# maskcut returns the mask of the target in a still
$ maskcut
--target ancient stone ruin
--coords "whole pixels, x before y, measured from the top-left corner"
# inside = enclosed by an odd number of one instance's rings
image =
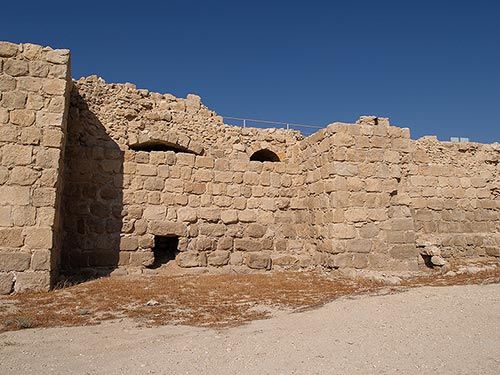
[[[173,262],[184,268],[200,267],[242,270],[294,269],[316,267],[385,270],[416,270],[420,267],[441,265],[459,258],[500,257],[500,144],[438,142],[433,136],[411,141],[409,129],[390,126],[388,119],[364,116],[354,124],[334,123],[306,138],[294,130],[242,128],[224,124],[221,117],[204,106],[197,95],[188,95],[186,99],[140,90],[130,84],[107,84],[97,76],[71,80],[69,51],[3,42],[0,48],[0,294],[50,288],[60,274],[138,273]]]

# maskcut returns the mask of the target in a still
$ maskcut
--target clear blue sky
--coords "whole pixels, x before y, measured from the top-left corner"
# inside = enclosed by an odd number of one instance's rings
[[[444,141],[451,136],[469,136],[471,140],[490,143],[500,139],[500,0],[427,0],[261,1],[209,1],[181,0],[116,2],[101,0],[53,2],[52,1],[6,1],[2,6],[1,41],[28,42],[72,49],[73,78],[96,74],[111,82],[131,82],[142,88],[183,97],[188,93],[199,94],[207,106],[223,115],[322,125],[337,121],[353,122],[361,115],[373,114],[390,118],[393,124],[411,128],[413,139],[425,135],[436,135]]]

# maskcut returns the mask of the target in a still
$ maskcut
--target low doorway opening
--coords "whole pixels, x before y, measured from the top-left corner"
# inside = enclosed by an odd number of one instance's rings
[[[175,236],[155,236],[154,241],[153,256],[154,254],[154,261],[150,268],[158,268],[170,261],[174,260],[179,251],[178,248],[179,241],[179,237]]]

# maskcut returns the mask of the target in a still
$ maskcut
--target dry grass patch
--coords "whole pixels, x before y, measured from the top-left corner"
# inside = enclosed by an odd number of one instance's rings
[[[403,280],[400,286],[388,286],[380,282],[358,279],[354,280],[319,272],[281,272],[261,274],[228,274],[222,275],[118,277],[104,278],[50,292],[22,294],[0,298],[0,331],[37,327],[72,326],[93,325],[107,319],[133,318],[138,324],[149,326],[169,324],[180,324],[210,327],[227,327],[243,324],[251,320],[268,318],[272,309],[300,310],[316,307],[340,297],[377,292],[397,292],[409,287],[429,285],[434,286],[500,282],[500,270],[496,268],[469,274],[458,274],[451,276],[443,276],[438,273]]]

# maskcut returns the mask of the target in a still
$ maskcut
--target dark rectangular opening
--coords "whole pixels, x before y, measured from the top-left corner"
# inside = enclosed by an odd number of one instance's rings
[[[155,236],[153,252],[154,256],[154,262],[150,268],[158,268],[170,261],[174,260],[179,251],[178,248],[179,238],[176,236]]]

